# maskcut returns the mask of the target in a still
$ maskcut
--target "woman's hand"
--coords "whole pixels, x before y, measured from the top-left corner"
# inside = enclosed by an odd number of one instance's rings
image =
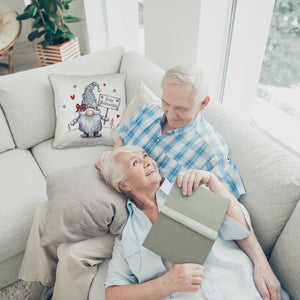
[[[189,196],[191,195],[193,191],[197,190],[198,186],[202,184],[208,184],[211,179],[215,176],[213,173],[206,171],[194,169],[190,169],[186,171],[184,171],[179,173],[177,177],[177,182],[178,186],[182,188],[183,195],[185,196]]]
[[[175,264],[165,275],[161,277],[162,282],[165,288],[169,289],[168,292],[169,295],[175,292],[186,291],[197,291],[200,287],[200,285],[204,277],[205,269],[202,265],[196,264]]]

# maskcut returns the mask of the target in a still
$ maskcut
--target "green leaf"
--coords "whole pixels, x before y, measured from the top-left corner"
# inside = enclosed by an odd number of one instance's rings
[[[34,18],[36,15],[38,11],[38,7],[34,5],[33,5],[29,8],[28,12],[28,16],[32,18]]]
[[[35,30],[31,32],[28,36],[28,40],[31,41],[32,41],[38,37],[38,30]]]
[[[45,27],[45,31],[52,33],[55,33],[57,29],[57,27],[55,23],[49,20],[46,25]]]
[[[32,28],[38,28],[43,27],[43,23],[41,17],[38,16],[35,20],[32,25]]]
[[[63,6],[62,2],[59,0],[53,0],[53,3],[54,1],[56,5],[62,10],[64,9]]]
[[[72,32],[68,31],[70,32],[66,32],[65,35],[68,39],[72,39],[75,40],[75,36]]]
[[[17,16],[16,19],[22,21],[20,20],[25,20],[29,18],[28,13],[26,12],[24,13],[23,13]]]
[[[37,36],[37,38],[39,38],[46,33],[43,29],[42,31],[39,32]]]
[[[39,7],[40,9],[44,9],[46,5],[46,0],[39,0]]]
[[[81,18],[72,16],[66,16],[64,19],[66,23],[72,23],[79,22],[84,19]]]
[[[44,40],[42,45],[44,49],[45,48],[50,44],[48,41]]]
[[[56,12],[57,10],[57,6],[56,1],[52,0],[44,0],[46,1],[45,6],[45,10],[46,14],[48,14],[49,16],[50,12]]]
[[[45,37],[45,41],[49,42],[47,43],[50,44],[53,40],[53,35],[51,33],[47,32],[46,31]]]
[[[50,16],[53,18],[56,23],[61,23],[62,17],[60,16],[55,12],[50,12]]]

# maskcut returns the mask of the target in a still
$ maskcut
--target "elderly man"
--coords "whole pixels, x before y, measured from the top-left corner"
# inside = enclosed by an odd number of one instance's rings
[[[245,208],[226,189],[213,173],[201,170],[192,170],[180,172],[177,178],[177,184],[185,190],[188,182],[193,186],[193,190],[197,189],[199,185],[204,184],[212,191],[228,199],[230,203],[215,243],[205,261],[204,266],[192,263],[172,265],[142,245],[168,195],[172,184],[160,175],[155,161],[142,149],[136,146],[125,146],[116,149],[112,154],[105,159],[101,171],[106,182],[111,185],[118,191],[125,193],[128,197],[127,208],[129,213],[129,217],[123,231],[122,238],[115,241],[112,259],[109,264],[109,269],[106,281],[106,299],[131,299],[168,299],[172,298],[185,300],[194,299],[200,300],[239,299],[262,299],[253,279],[253,266],[249,258],[240,248],[235,245],[233,240],[243,240],[249,237],[251,230],[250,218]],[[281,299],[280,291],[272,295],[272,299]]]
[[[186,65],[175,67],[167,71],[162,81],[163,94],[161,103],[153,102],[143,107],[119,127],[120,136],[117,140],[114,148],[129,144],[134,144],[143,148],[155,160],[162,175],[172,182],[176,179],[178,173],[190,169],[194,169],[210,171],[215,174],[228,190],[237,198],[244,193],[244,188],[239,174],[235,165],[229,156],[229,150],[224,140],[218,133],[203,117],[200,112],[206,107],[209,102],[207,87],[201,70],[194,66]],[[46,213],[44,209],[36,214],[32,228],[19,277],[24,280],[38,281],[42,283],[36,290],[37,298],[55,283],[53,299],[87,299],[90,285],[96,272],[96,266],[104,257],[97,259],[100,248],[103,254],[101,239],[96,238],[66,245],[46,247],[39,247],[39,243],[43,230]],[[279,290],[280,286],[265,257],[253,232],[248,239],[241,241],[240,245],[254,262],[255,268],[255,281],[261,294],[266,298]],[[111,152],[104,152],[96,164],[99,169],[103,160]],[[192,190],[191,184],[187,183],[182,191],[186,194],[190,194]],[[37,267],[31,263],[37,259],[41,262]],[[113,240],[111,236],[107,236],[112,247]],[[107,257],[110,257],[111,251],[107,251]]]

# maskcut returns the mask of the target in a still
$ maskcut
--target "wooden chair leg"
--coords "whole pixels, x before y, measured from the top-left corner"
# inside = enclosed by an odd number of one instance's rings
[[[9,58],[9,74],[12,74],[12,53],[10,53]]]

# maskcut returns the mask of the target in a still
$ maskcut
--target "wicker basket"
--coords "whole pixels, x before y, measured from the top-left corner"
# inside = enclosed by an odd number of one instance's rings
[[[41,43],[35,44],[35,47],[39,62],[39,64],[41,67],[69,60],[77,57],[80,56],[80,48],[78,39],[77,36],[75,40],[69,40],[61,44],[57,45],[51,45],[47,46],[44,50]]]

